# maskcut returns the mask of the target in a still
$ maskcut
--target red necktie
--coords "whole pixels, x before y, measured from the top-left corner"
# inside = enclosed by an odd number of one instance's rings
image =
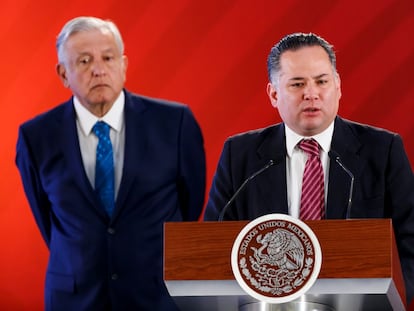
[[[314,139],[310,139],[306,140],[302,140],[299,144],[299,147],[309,156],[306,163],[303,177],[300,214],[300,220],[319,220],[324,218],[325,211],[324,210],[324,177],[322,165],[320,160],[319,145]]]

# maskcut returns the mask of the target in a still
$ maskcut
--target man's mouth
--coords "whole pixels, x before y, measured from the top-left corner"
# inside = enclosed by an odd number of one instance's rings
[[[317,108],[312,107],[304,109],[304,112],[316,112],[320,110]]]
[[[93,86],[92,85],[91,89],[95,89],[103,87],[107,87],[109,85],[105,84],[97,84]]]

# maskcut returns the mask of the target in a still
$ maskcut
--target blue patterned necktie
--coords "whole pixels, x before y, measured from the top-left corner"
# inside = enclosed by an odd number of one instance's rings
[[[99,139],[96,151],[95,187],[95,190],[102,202],[108,215],[111,216],[114,208],[114,173],[113,152],[109,134],[110,129],[109,125],[102,121],[98,121],[93,127],[93,131],[98,138]]]

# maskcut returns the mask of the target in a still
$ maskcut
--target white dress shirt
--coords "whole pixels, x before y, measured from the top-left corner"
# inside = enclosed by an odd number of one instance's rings
[[[115,197],[117,197],[122,176],[122,171],[124,159],[125,133],[124,111],[125,99],[124,92],[121,92],[111,108],[102,118],[99,118],[94,115],[83,106],[75,96],[73,101],[76,114],[76,120],[80,149],[84,167],[86,174],[93,188],[94,188],[96,156],[96,148],[98,143],[98,139],[92,131],[93,127],[97,121],[103,121],[110,126],[110,136],[113,149],[114,161],[115,187]]]
[[[312,138],[316,140],[321,147],[321,160],[324,173],[325,205],[327,200],[329,172],[329,158],[328,153],[330,149],[334,127],[334,122],[332,122],[328,128],[320,134],[310,137],[306,137],[299,135],[293,131],[285,124],[286,146],[287,150],[286,165],[287,188],[288,206],[289,214],[295,218],[299,218],[299,214],[301,197],[302,180],[307,157],[306,153],[300,149],[297,145],[302,139],[308,139]]]

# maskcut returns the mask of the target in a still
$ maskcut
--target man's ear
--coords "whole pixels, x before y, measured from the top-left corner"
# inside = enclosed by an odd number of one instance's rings
[[[126,73],[128,66],[128,57],[125,55],[122,56],[123,69],[124,81],[126,81]]]
[[[123,55],[122,58],[124,69],[126,71],[128,67],[128,57],[125,55]]]
[[[65,87],[69,87],[69,84],[66,73],[66,68],[64,64],[60,63],[56,65],[56,70],[59,77]]]
[[[337,72],[335,77],[337,82],[337,86],[335,87],[337,87],[338,95],[338,100],[340,99],[342,95],[341,86],[341,79],[339,74]]]
[[[271,103],[274,108],[277,108],[277,91],[273,84],[269,82],[267,85],[267,93]]]

